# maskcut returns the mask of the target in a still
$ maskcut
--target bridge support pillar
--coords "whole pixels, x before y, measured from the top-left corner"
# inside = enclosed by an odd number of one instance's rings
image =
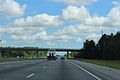
[[[2,51],[0,51],[0,58],[2,58]]]
[[[67,60],[69,57],[69,51],[67,51]]]
[[[36,51],[36,58],[39,58],[39,51]]]
[[[0,58],[4,58],[3,53],[3,51],[0,51]]]

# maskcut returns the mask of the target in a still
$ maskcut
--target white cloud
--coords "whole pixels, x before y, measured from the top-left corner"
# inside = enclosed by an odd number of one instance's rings
[[[81,24],[88,25],[86,26],[91,26],[102,27],[100,26],[109,27],[119,27],[120,25],[120,6],[113,7],[108,14],[109,15],[104,16],[100,16],[96,15],[90,16],[90,14],[88,10],[83,6],[79,7],[73,6],[68,6],[67,8],[63,10],[63,19],[66,21],[81,22]]]
[[[59,16],[53,16],[46,14],[38,14],[40,15],[32,16],[28,16],[27,18],[23,18],[17,19],[14,21],[14,26],[23,26],[32,27],[30,26],[34,27],[32,26],[46,27],[55,27],[60,25],[63,24],[63,23]]]
[[[70,5],[86,5],[96,2],[98,0],[53,0],[57,2],[62,2],[66,3]]]
[[[120,5],[120,0],[112,0],[113,5],[118,6]]]
[[[109,33],[113,32],[118,29],[120,29],[119,27],[120,25],[120,6],[116,6],[112,8],[108,14],[109,15],[103,16],[99,16],[97,15],[91,16],[88,10],[83,6],[79,7],[75,6],[68,6],[67,8],[63,10],[62,16],[54,16],[46,14],[41,14],[34,16],[29,16],[26,18],[20,18],[15,20],[14,22],[14,26],[18,26],[19,27],[9,28],[0,28],[0,33],[10,34],[11,39],[17,41],[22,40],[27,42],[28,41],[36,41],[36,40],[40,41],[44,41],[47,43],[52,44],[56,43],[59,44],[59,42],[64,42],[64,43],[69,41],[73,41],[80,42],[85,40],[86,39],[92,39],[96,41],[100,38],[101,34],[101,32],[103,29],[105,33]],[[64,28],[60,29],[57,31],[50,34],[45,31],[45,27],[52,27],[59,26],[63,24],[63,22],[65,22],[68,21],[70,25],[65,26]],[[72,22],[77,22],[77,24],[76,25],[72,25]],[[40,26],[35,28],[37,29],[34,29],[35,27],[33,26]],[[21,26],[23,27],[20,27]]]
[[[20,36],[16,35],[11,35],[11,39],[13,40],[20,41],[33,41],[35,39],[30,35],[18,35]]]
[[[115,32],[119,30],[120,29],[119,25],[120,27],[120,6],[116,6],[118,7],[113,7],[107,16],[100,16],[94,15],[96,16],[90,16],[90,15],[81,22],[80,24],[76,25],[65,26],[64,28],[59,30],[54,33],[55,36],[60,36],[65,35],[70,37],[68,40],[68,41],[71,40],[69,41],[73,40],[79,42],[77,41],[82,41],[86,39],[92,39],[96,41],[101,37],[101,32],[103,29],[106,34],[110,34],[111,32]],[[75,19],[72,20],[76,21]]]
[[[79,7],[73,6],[68,6],[67,8],[63,10],[63,18],[64,20],[73,21],[84,21],[89,15],[89,13],[87,9],[83,6]]]
[[[120,25],[120,6],[116,6],[118,7],[113,7],[109,13],[108,16],[109,22],[109,26],[119,27]]]
[[[89,26],[94,26],[99,27],[103,26],[104,27],[109,27],[118,28],[120,25],[120,6],[115,6],[117,7],[113,7],[110,11],[107,16],[100,16],[96,15],[94,16],[90,16],[87,18],[85,20],[82,24]]]
[[[5,44],[8,43],[4,40],[1,40],[0,43],[1,44]]]
[[[64,34],[61,35],[57,34],[55,35],[53,35],[52,41],[54,41],[58,43],[58,42],[63,43],[65,43],[69,41],[72,37],[68,35]]]
[[[105,26],[107,21],[108,21],[108,18],[100,16],[90,16],[85,20],[84,24],[91,26]]]
[[[1,19],[8,18],[20,17],[20,16],[24,15],[24,11],[26,7],[26,5],[21,5],[15,0],[0,0],[0,17]]]
[[[88,10],[88,9],[83,6],[79,7],[75,6],[68,6],[67,8],[63,10],[62,15],[63,16],[54,16],[46,14],[41,14],[33,16],[29,16],[26,18],[20,18],[15,20],[14,22],[14,26],[23,26],[32,27],[36,26],[45,28],[48,27],[54,27],[62,25],[65,21],[74,22],[82,22],[80,23],[86,25],[91,26],[104,26],[106,27],[111,26],[109,27],[114,26],[114,27],[116,26],[120,26],[120,17],[119,19],[120,15],[120,6],[114,7],[113,7],[107,16],[100,16],[94,15],[96,16],[90,16],[90,14]]]
[[[19,41],[23,41],[28,42],[26,41],[33,42],[37,40],[38,42],[38,40],[43,41],[47,43],[51,43],[52,39],[52,37],[53,36],[49,35],[48,34],[45,30],[41,28],[41,29],[30,27],[25,28],[23,27],[18,27],[20,28],[16,27],[7,27],[3,28],[0,28],[0,33],[2,34],[9,35],[11,40],[16,41],[16,42]]]
[[[85,26],[83,28],[82,25],[69,25],[71,26],[67,26],[62,29],[59,30],[52,34],[54,35],[54,36],[62,40],[60,41],[64,41],[64,39],[67,43],[67,41],[71,41],[72,39],[78,42],[79,39],[80,41],[80,36],[82,39],[84,35],[85,36],[86,33],[85,33],[87,29]],[[62,39],[61,38],[61,36],[64,36]],[[84,31],[85,31],[85,32],[84,33]],[[82,33],[82,34],[81,35],[81,33]],[[65,37],[66,37],[66,38],[65,39]]]
[[[35,34],[34,37],[35,39],[39,39],[50,43],[52,40],[52,36],[49,36],[46,31],[42,31],[40,32]]]
[[[82,35],[84,36],[86,32],[87,33],[95,33],[100,31],[101,30],[103,29],[101,27],[97,27],[100,29],[95,29],[95,27],[85,25],[79,24],[77,25],[73,25],[67,26],[62,29],[61,29],[54,33],[54,35],[58,36],[61,35],[66,35],[64,34],[72,36],[78,36],[78,37]],[[83,34],[80,34],[81,33]]]
[[[111,33],[112,31],[116,31],[112,28],[108,27],[102,27],[98,26],[100,27],[94,26],[92,26],[88,25],[90,26],[86,25],[81,24],[77,25],[73,25],[67,26],[62,29],[59,30],[54,33],[53,32],[54,37],[59,37],[59,38],[64,35],[68,37],[67,40],[68,41],[72,41],[73,40],[77,42],[79,42],[83,41],[87,39],[92,39],[96,41],[100,38],[102,34],[101,33],[102,29],[103,31],[104,29],[105,33]],[[63,38],[63,41],[65,39],[66,41],[66,38]]]
[[[18,35],[16,36],[21,35],[26,35],[31,34],[37,31],[41,31],[45,29],[39,28],[40,29],[30,27],[26,28],[22,27],[0,27],[0,33],[8,34],[13,35]]]
[[[48,35],[46,31],[41,31],[34,34],[30,34],[20,35],[11,35],[11,39],[17,41],[23,41],[28,42],[26,41],[32,42],[39,41],[43,41],[48,44],[51,44],[52,42],[52,36]]]

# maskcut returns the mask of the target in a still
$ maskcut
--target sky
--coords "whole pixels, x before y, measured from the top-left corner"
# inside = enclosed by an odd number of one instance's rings
[[[76,48],[78,49],[83,47],[83,43],[86,39],[90,40],[94,40],[97,44],[97,42],[102,35],[102,31],[106,34],[115,33],[120,30],[120,0],[0,0],[0,40],[3,40],[0,42],[0,46],[7,47],[9,46],[14,47],[23,47],[28,46],[32,47],[49,48]]]

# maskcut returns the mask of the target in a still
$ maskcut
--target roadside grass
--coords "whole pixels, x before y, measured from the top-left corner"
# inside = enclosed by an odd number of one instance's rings
[[[17,61],[21,61],[19,60],[0,60],[0,63],[10,62]]]
[[[88,60],[84,59],[86,60],[82,60],[86,62],[95,64],[109,67],[113,68],[118,69],[120,70],[120,60],[90,60],[86,59]]]

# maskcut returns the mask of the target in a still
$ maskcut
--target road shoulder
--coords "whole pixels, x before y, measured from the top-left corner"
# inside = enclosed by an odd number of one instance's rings
[[[93,64],[80,61],[76,60],[72,60],[70,61],[74,62],[82,67],[83,67],[93,73],[105,78],[109,80],[120,80],[120,70],[115,69],[103,66]]]

